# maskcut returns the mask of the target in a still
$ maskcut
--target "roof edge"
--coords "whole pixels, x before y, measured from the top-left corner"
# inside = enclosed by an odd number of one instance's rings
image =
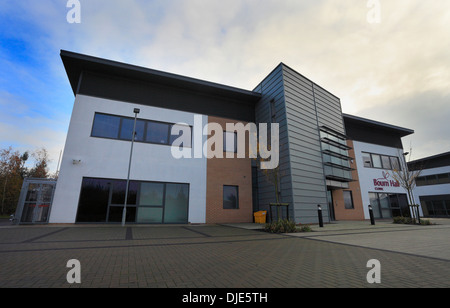
[[[250,98],[258,99],[261,97],[260,93],[244,89],[208,81],[194,78],[172,73],[157,70],[135,65],[97,57],[65,50],[61,50],[60,54],[66,69],[69,79],[74,78],[68,71],[70,68],[65,60],[69,59],[81,61],[85,65],[93,64],[105,67],[110,67],[121,70],[143,74],[163,79],[175,81],[179,82],[186,87],[189,85],[212,89],[216,89],[222,92],[232,93],[249,97]],[[77,71],[75,72],[75,76],[79,77],[81,71],[86,70],[81,67],[77,67]],[[71,84],[76,81],[70,80]],[[73,86],[74,93],[75,95],[75,90]]]
[[[369,125],[378,126],[386,129],[393,130],[394,130],[400,133],[403,137],[409,135],[414,134],[414,130],[402,127],[397,126],[390,124],[377,121],[352,115],[344,113],[343,112],[343,117],[345,121],[345,118],[352,120],[359,121]]]

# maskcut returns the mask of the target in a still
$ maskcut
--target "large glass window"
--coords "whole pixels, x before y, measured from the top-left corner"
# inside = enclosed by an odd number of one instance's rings
[[[92,136],[98,137],[111,138],[118,138],[120,123],[120,117],[116,116],[101,114],[95,114],[93,127],[92,130]]]
[[[108,207],[111,182],[109,180],[101,179],[90,179],[84,178],[82,184],[76,221],[79,222],[106,222],[107,213]]]
[[[183,223],[187,222],[188,216],[188,211],[189,190],[189,186],[185,184],[166,184],[165,204],[164,219],[164,223]]]
[[[437,175],[438,183],[439,184],[445,184],[450,183],[450,174],[446,173],[447,174],[439,174]]]
[[[432,195],[430,196],[420,196],[421,205],[425,216],[448,217],[450,217],[450,195]]]
[[[147,134],[146,141],[152,143],[165,144],[169,144],[169,128],[170,128],[169,124],[156,122],[148,122],[147,127]]]
[[[223,209],[238,209],[239,207],[238,192],[238,186],[230,186],[224,185],[223,188]]]
[[[370,204],[373,210],[373,212],[374,218],[378,219],[381,218],[380,208],[379,204],[378,195],[377,193],[369,193],[369,198]]]
[[[132,140],[132,136],[134,124],[134,119],[128,118],[122,118],[122,122],[121,127],[119,139],[129,140]],[[145,125],[145,121],[141,120],[137,120],[136,123],[135,137],[135,141],[144,141]]]
[[[390,158],[391,166],[392,170],[401,170],[401,169],[398,157],[391,156]]]
[[[371,153],[364,153],[363,151],[362,155],[363,163],[364,167],[369,168],[377,168],[389,170],[401,170],[401,167],[400,162],[398,157],[394,156],[383,155]]]
[[[387,169],[390,170],[391,168],[390,157],[388,156],[384,156],[384,155],[380,158],[382,159],[382,163],[383,169]]]
[[[112,189],[111,204],[120,205],[124,205],[126,188],[126,181],[121,181],[115,180],[117,181],[112,181]],[[130,205],[136,205],[136,194],[137,196],[138,183],[133,181],[130,181],[127,199],[127,204]]]
[[[167,145],[171,145],[175,139],[186,134],[186,138],[183,139],[182,146],[191,147],[192,137],[192,127],[187,125],[179,125],[148,120],[141,119],[137,119],[136,124],[135,141]],[[91,136],[97,137],[117,139],[131,141],[132,139],[134,123],[134,118],[96,113],[94,117],[94,121]],[[171,135],[171,131],[172,127],[176,127],[176,135]],[[178,128],[181,128],[180,132],[178,134]]]
[[[376,193],[369,193],[370,203],[373,209],[374,217],[377,218],[391,218],[395,216],[399,216],[410,217],[410,213],[408,205],[407,198],[406,194],[398,194]]]
[[[162,206],[163,204],[164,192],[164,184],[162,183],[141,183],[140,196],[140,198],[139,205],[144,206]]]
[[[417,177],[416,180],[416,185],[419,186],[433,185],[446,184],[450,183],[450,173],[445,173],[441,174],[433,175]]]
[[[149,223],[158,224],[162,223],[163,212],[163,208],[161,207],[138,207],[137,223]]]
[[[126,214],[126,222],[133,223],[188,223],[189,194],[189,184],[162,183],[130,181]],[[84,178],[80,194],[80,199],[76,222],[113,222],[117,223],[122,221],[126,184],[126,180],[116,180]]]
[[[170,139],[170,144],[172,145],[174,141],[180,137],[182,137],[183,142],[182,145],[184,147],[191,147],[192,145],[192,130],[190,126],[183,125],[179,124],[175,124],[170,127],[171,132]]]
[[[382,164],[380,155],[374,154],[371,155],[372,159],[372,164],[374,168],[382,168]]]

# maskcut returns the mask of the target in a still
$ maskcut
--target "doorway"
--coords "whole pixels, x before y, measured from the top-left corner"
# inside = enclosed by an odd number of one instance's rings
[[[335,213],[334,209],[333,202],[332,190],[328,189],[327,192],[327,200],[328,204],[329,212],[330,221],[335,221]]]
[[[47,223],[50,215],[51,206],[56,185],[56,180],[50,179],[24,179],[15,216],[15,222],[22,224],[43,224]]]

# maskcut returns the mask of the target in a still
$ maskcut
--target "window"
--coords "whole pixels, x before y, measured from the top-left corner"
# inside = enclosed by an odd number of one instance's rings
[[[426,176],[427,185],[433,185],[438,184],[437,178],[436,175],[429,175],[431,176]]]
[[[392,170],[401,170],[401,169],[398,157],[395,157],[391,156],[390,158]]]
[[[350,191],[343,191],[343,195],[344,199],[345,209],[354,209],[353,199],[352,196],[352,192]]]
[[[98,137],[111,138],[118,138],[119,129],[120,125],[120,117],[116,116],[101,114],[95,114],[93,127],[92,130],[92,136]]]
[[[142,142],[167,145],[171,145],[177,138],[186,134],[186,138],[183,139],[182,146],[191,147],[192,141],[192,127],[187,125],[179,125],[168,123],[158,122],[149,120],[137,119],[136,124],[135,137],[135,141]],[[94,121],[91,134],[92,137],[98,137],[131,141],[134,124],[134,118],[111,115],[96,113],[94,117]],[[176,135],[171,135],[171,130],[174,126]]]
[[[390,157],[388,156],[382,156],[381,159],[382,159],[382,163],[383,169],[386,169],[390,170],[391,168]]]
[[[438,180],[438,184],[443,184],[450,183],[450,174],[444,173],[446,174],[438,174],[437,176]]]
[[[234,132],[224,132],[223,135],[223,140],[224,144],[223,148],[224,152],[232,152],[236,153],[237,151],[237,134]]]
[[[223,188],[223,209],[238,209],[239,207],[238,192],[238,186],[230,186],[224,185]]]
[[[148,121],[147,126],[147,132],[146,141],[151,143],[168,144],[169,142],[169,125],[165,123],[153,122]]]
[[[273,98],[270,102],[271,121],[273,123],[277,122],[276,121],[276,110],[275,101]]]
[[[367,153],[362,153],[363,160],[364,164],[364,167],[371,168],[372,166],[372,164],[371,155]]]
[[[400,162],[399,158],[395,156],[383,155],[371,153],[364,153],[363,151],[362,156],[364,167],[369,168],[376,168],[390,170],[401,170]]]
[[[182,137],[183,142],[181,143],[183,147],[191,147],[192,145],[192,138],[191,127],[186,125],[177,124],[173,124],[170,128],[170,134],[171,132],[170,139],[170,144],[172,145],[174,141],[178,139],[180,137]]]
[[[450,183],[450,173],[445,173],[443,174],[432,175],[417,177],[416,180],[416,185],[418,186],[437,185],[442,184],[446,184]]]
[[[382,168],[382,164],[380,155],[375,154],[371,154],[373,167],[376,168]]]
[[[189,194],[189,184],[150,182],[130,181],[127,206],[126,211],[126,221],[133,223],[188,223]],[[115,180],[87,178],[83,178],[76,222],[121,222],[124,205],[124,200],[126,185],[126,180]]]
[[[417,177],[415,181],[416,181],[416,185],[419,186],[425,186],[426,184],[426,178],[424,177]]]
[[[399,216],[410,217],[410,212],[408,207],[407,198],[406,194],[398,194],[376,193],[369,193],[369,197],[370,203],[373,209],[374,218],[378,219],[381,218],[391,218],[395,216]]]
[[[122,118],[121,121],[122,121],[121,126],[119,139],[128,140],[132,141],[132,136],[134,124],[134,119],[128,118]],[[144,141],[145,123],[145,121],[141,120],[137,120],[136,123],[135,137],[135,141]]]

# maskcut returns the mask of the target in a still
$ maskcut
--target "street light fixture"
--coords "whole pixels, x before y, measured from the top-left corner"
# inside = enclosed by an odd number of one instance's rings
[[[133,112],[135,113],[135,114],[133,130],[132,134],[132,138],[130,154],[129,160],[128,171],[127,180],[126,185],[125,198],[122,216],[122,226],[125,226],[126,217],[127,197],[128,197],[129,183],[131,165],[133,149],[136,131],[136,126],[137,116],[140,112],[140,109],[136,108],[135,107]]]

